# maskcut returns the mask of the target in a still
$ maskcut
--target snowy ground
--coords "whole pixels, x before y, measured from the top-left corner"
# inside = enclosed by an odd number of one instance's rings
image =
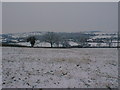
[[[66,49],[36,48],[27,48],[7,47],[3,47],[2,57],[3,73],[2,82],[3,80],[3,88],[28,88],[32,87],[37,88],[84,88],[105,88],[109,87],[114,88],[118,87],[118,53],[117,49],[109,48],[110,49],[104,48],[105,49],[93,48],[81,48],[77,49],[77,48],[70,49]]]

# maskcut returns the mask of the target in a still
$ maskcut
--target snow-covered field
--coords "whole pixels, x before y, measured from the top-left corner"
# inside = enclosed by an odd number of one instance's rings
[[[32,87],[37,88],[84,88],[107,88],[109,87],[114,88],[118,87],[118,53],[117,49],[113,48],[85,48],[60,49],[44,48],[27,48],[7,47],[2,47],[2,63],[3,75],[2,79],[3,83],[3,88],[28,88]]]

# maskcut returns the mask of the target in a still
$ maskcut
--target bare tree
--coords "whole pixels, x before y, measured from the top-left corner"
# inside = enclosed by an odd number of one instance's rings
[[[50,43],[50,44],[52,48],[54,44],[57,44],[59,47],[59,40],[60,40],[57,34],[53,32],[50,32],[46,33],[44,36],[43,34],[44,40],[44,41]]]
[[[32,48],[34,45],[36,40],[35,36],[31,36],[27,38],[27,42],[30,42]]]
[[[62,41],[62,37],[58,34],[56,32],[55,43],[56,47],[60,47],[58,46],[60,45]]]
[[[75,43],[76,42],[80,45],[78,46],[85,47],[83,46],[87,45],[87,41],[88,37],[83,36],[79,36],[79,37],[75,39]]]
[[[112,43],[113,37],[109,37],[111,38],[106,38],[106,41],[105,41],[108,46],[111,47],[112,45]]]
[[[102,39],[100,38],[96,38],[97,47],[99,47],[100,48],[102,44]]]
[[[65,47],[70,47],[69,41],[67,39],[63,38],[61,41],[62,46]]]

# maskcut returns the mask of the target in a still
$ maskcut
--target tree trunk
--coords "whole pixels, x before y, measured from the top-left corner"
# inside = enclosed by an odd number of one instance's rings
[[[49,43],[51,44],[51,49],[53,47],[53,43]]]

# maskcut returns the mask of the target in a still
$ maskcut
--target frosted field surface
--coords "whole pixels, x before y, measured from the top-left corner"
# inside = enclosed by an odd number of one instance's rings
[[[28,48],[8,47],[2,47],[2,70],[3,68],[2,77],[2,82],[3,88],[54,88],[117,88],[118,86],[118,53],[117,49],[113,48],[82,48],[62,49],[42,48]]]

